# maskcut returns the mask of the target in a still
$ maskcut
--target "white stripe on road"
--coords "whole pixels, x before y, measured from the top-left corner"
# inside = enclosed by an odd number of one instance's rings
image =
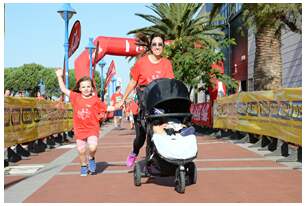
[[[218,158],[202,159],[198,159],[192,160],[195,162],[222,162],[239,161],[272,161],[261,157],[258,158]],[[106,162],[101,164],[110,165],[116,165],[120,166],[125,165],[125,161],[114,161],[110,162]],[[79,165],[79,163],[73,162],[68,165]],[[99,164],[99,162],[96,163]]]
[[[212,159],[214,158],[208,159],[196,159],[193,161],[198,162],[221,162],[226,161],[224,162],[233,161],[272,161],[261,157],[258,158],[220,158]]]
[[[199,142],[196,144],[200,145],[205,144],[203,145],[214,144],[225,144],[229,142],[223,142],[217,141],[211,142],[213,141],[209,142]]]
[[[98,146],[98,148],[105,149],[109,149],[124,148],[131,148],[132,147],[130,143],[129,145],[115,146]]]
[[[291,170],[291,168],[285,167],[210,167],[206,168],[197,168],[197,171],[201,172],[204,171],[241,171],[260,170]],[[131,170],[103,170],[102,172],[98,172],[97,176],[98,175],[103,174],[121,174],[132,173],[133,171],[133,169],[129,169]],[[56,175],[80,175],[80,172],[78,171],[68,171],[66,172],[61,172]]]
[[[32,174],[36,172],[45,166],[41,164],[37,164],[35,165],[26,165],[10,166],[4,168],[4,174],[7,175],[28,175]]]

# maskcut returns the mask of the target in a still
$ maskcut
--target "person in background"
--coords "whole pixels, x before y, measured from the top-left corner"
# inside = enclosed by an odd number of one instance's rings
[[[129,101],[130,111],[130,119],[132,127],[133,128],[135,128],[135,122],[137,121],[138,109],[138,103],[134,100],[136,99],[131,99],[130,103]]]
[[[116,89],[115,93],[111,96],[111,105],[115,107],[122,99],[123,95],[121,93],[121,86],[117,86]],[[116,129],[121,129],[121,124],[123,113],[122,109],[119,106],[119,109],[115,110],[114,113],[114,125]]]
[[[61,90],[65,95],[69,96],[73,109],[73,119],[74,133],[76,138],[77,148],[79,153],[80,163],[81,168],[80,169],[81,176],[87,176],[88,173],[95,174],[96,170],[95,154],[96,154],[99,132],[100,132],[99,117],[98,119],[100,113],[104,113],[108,110],[115,110],[112,108],[107,108],[105,104],[95,95],[93,94],[94,88],[94,84],[92,80],[88,77],[83,77],[77,81],[75,88],[71,91],[65,87],[63,79],[63,69],[57,69],[56,73],[59,85]],[[88,160],[86,155],[87,153],[87,145],[88,147]]]
[[[163,78],[174,78],[174,75],[171,61],[164,57],[162,55],[164,48],[164,44],[165,44],[163,35],[155,33],[150,36],[149,40],[145,35],[138,34],[137,44],[140,46],[144,46],[145,50],[144,55],[137,60],[135,64],[130,71],[131,78],[129,82],[126,90],[121,101],[118,105],[118,107],[122,107],[125,101],[131,92],[136,88],[139,102],[142,101],[142,93],[145,87],[151,82],[156,79]],[[141,148],[144,144],[146,137],[146,133],[144,128],[141,124],[141,115],[138,115],[137,120],[135,123],[136,137],[134,140],[132,152],[128,155],[126,163],[128,167],[132,167],[135,163],[137,157]],[[141,112],[138,113],[141,114]]]
[[[17,97],[24,97],[24,91],[20,90],[20,92],[19,90],[17,94],[14,95]]]
[[[10,89],[6,89],[4,95],[6,97],[10,96],[11,94],[11,93]]]
[[[36,99],[40,100],[45,99],[38,90]]]

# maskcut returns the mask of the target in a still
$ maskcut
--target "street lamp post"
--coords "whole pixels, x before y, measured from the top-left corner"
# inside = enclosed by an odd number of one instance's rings
[[[109,83],[108,86],[107,95],[108,93],[107,97],[108,99],[107,102],[108,100],[108,105],[110,105],[111,91],[111,86]]]
[[[104,101],[104,90],[103,92],[104,86],[104,78],[103,69],[106,64],[103,60],[99,63],[99,65],[101,69],[101,76],[100,74],[101,78],[101,89],[100,93],[101,97],[101,100]]]
[[[117,80],[115,76],[113,76],[112,81],[113,91],[113,95],[115,92],[116,82]]]
[[[93,77],[92,72],[92,54],[94,51],[96,47],[95,46],[93,43],[93,38],[89,38],[89,42],[87,46],[86,45],[86,49],[90,50],[89,51],[90,61],[90,79],[92,79],[92,75]]]
[[[69,72],[68,55],[69,46],[68,37],[68,29],[69,21],[74,14],[76,14],[76,11],[71,7],[70,3],[66,3],[62,5],[61,9],[57,11],[65,21],[65,41],[64,45],[65,51],[65,85],[68,90],[69,88],[69,77],[68,79]],[[67,96],[65,96],[65,102],[68,102],[69,100]]]
[[[38,85],[39,87],[39,91],[42,96],[46,95],[45,94],[45,85],[43,80],[41,78],[40,81]]]

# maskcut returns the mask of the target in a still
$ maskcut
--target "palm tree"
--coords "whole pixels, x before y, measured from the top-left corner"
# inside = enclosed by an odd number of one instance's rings
[[[173,40],[188,36],[192,36],[199,35],[203,36],[222,35],[222,32],[218,31],[215,26],[207,24],[208,20],[209,20],[207,16],[196,16],[199,10],[203,4],[187,3],[163,3],[159,4],[153,4],[150,6],[146,6],[149,8],[156,14],[156,16],[152,15],[142,14],[136,13],[135,15],[139,16],[152,23],[154,25],[130,31],[128,34],[135,34],[140,32],[146,35],[149,35],[155,32],[158,33],[164,34],[166,39]]]
[[[147,7],[153,11],[155,15],[142,14],[136,13],[136,15],[152,23],[153,25],[130,31],[128,34],[136,34],[136,37],[140,33],[146,36],[149,36],[153,33],[159,33],[164,35],[166,40],[173,40],[172,46],[165,48],[165,53],[172,61],[176,78],[181,80],[191,86],[190,90],[200,82],[202,81],[207,86],[211,85],[210,80],[211,79],[206,77],[214,73],[211,68],[211,64],[222,59],[220,52],[214,52],[222,45],[226,45],[224,39],[224,35],[219,26],[209,24],[209,15],[198,15],[199,11],[203,5],[199,3],[162,3],[160,4],[153,4]]]
[[[302,4],[294,3],[296,4],[265,3],[261,4],[243,4],[241,8],[244,22],[248,28],[252,28],[254,29],[256,45],[254,69],[254,90],[270,90],[280,88],[282,87],[282,68],[281,45],[281,31],[285,28],[289,29],[294,32],[301,34],[301,26]],[[213,4],[213,8],[210,16],[214,17],[222,7],[225,4]]]

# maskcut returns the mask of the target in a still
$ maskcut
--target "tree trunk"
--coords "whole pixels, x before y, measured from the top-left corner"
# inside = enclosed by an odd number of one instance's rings
[[[276,28],[267,27],[263,27],[258,30],[255,38],[256,40],[255,64],[254,67],[254,88],[256,91],[263,90],[271,90],[283,87],[282,86],[282,69],[281,46],[281,41],[280,34],[275,34]]]

